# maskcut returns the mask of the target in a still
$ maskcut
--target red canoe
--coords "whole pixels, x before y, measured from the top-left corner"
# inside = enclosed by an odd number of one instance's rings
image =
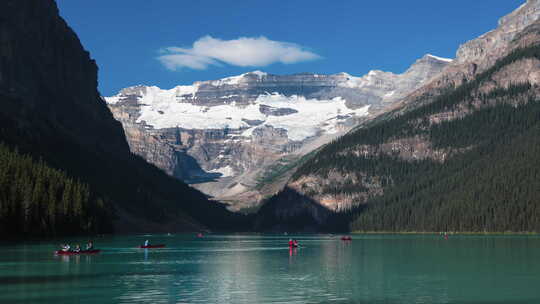
[[[340,238],[342,239],[340,240],[347,241],[352,241],[352,238],[349,236],[344,236]]]
[[[139,248],[146,248],[144,249],[151,248],[163,248],[167,245],[163,244],[159,244],[155,245],[151,245],[143,246],[145,245],[140,245]]]
[[[90,254],[96,254],[100,253],[101,250],[99,249],[93,249],[91,250],[82,250],[78,252],[72,251],[63,251],[61,250],[55,251],[55,254],[60,255],[71,255]]]

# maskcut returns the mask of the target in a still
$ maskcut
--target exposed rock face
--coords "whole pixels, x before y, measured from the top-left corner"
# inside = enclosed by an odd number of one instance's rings
[[[348,211],[357,206],[363,203],[370,197],[383,194],[382,178],[378,177],[369,176],[361,172],[342,172],[336,169],[323,176],[316,174],[301,177],[287,184],[287,187],[293,189],[298,193],[310,198],[314,202],[328,210],[335,212],[341,212]],[[347,192],[349,191],[341,191],[348,185],[356,185],[361,184],[363,187],[363,191]],[[339,188],[340,191],[332,191]]]
[[[511,45],[512,41],[516,35],[538,19],[540,16],[540,1],[536,0],[528,0],[525,4],[510,14],[503,17],[499,20],[497,29],[489,32],[460,46],[457,51],[455,64],[473,63],[477,64],[479,69],[483,70],[487,67],[492,65],[501,55],[506,53]]]
[[[403,99],[404,104],[411,103],[415,103],[419,97],[436,95],[442,89],[459,85],[465,80],[471,79],[491,66],[500,58],[505,56],[515,49],[529,45],[538,39],[538,32],[531,27],[540,17],[540,0],[528,0],[526,3],[508,15],[503,17],[499,20],[497,28],[477,38],[467,42],[460,46],[457,51],[455,60],[444,69],[439,75],[435,77],[426,85],[421,87],[408,97]]]
[[[399,75],[380,71],[373,71],[362,77],[356,77],[343,73],[333,75],[301,74],[279,76],[257,71],[213,81],[197,82],[190,86],[179,86],[170,90],[162,90],[156,87],[137,86],[122,90],[118,95],[106,98],[113,115],[123,125],[131,150],[170,174],[195,185],[200,190],[220,200],[233,203],[235,209],[247,207],[244,203],[256,203],[268,193],[259,189],[276,168],[276,162],[281,159],[290,164],[306,153],[346,132],[373,113],[379,113],[437,75],[452,60],[427,55],[417,61],[404,73]]]
[[[378,145],[359,145],[353,150],[340,152],[340,155],[346,156],[353,155],[357,157],[367,157],[383,155],[392,156],[408,161],[421,160],[428,159],[442,163],[453,153],[457,153],[462,152],[448,149],[437,149],[433,148],[431,142],[427,139],[420,136],[413,136],[415,137],[400,138]]]
[[[54,1],[48,0],[41,1],[23,0],[4,0],[0,6],[0,95],[20,100],[13,108],[5,101],[1,114],[9,114],[17,118],[19,127],[31,127],[25,123],[30,121],[33,112],[45,119],[61,122],[65,132],[74,137],[84,138],[81,142],[82,148],[106,149],[111,153],[118,154],[129,152],[122,130],[104,105],[97,91],[97,67],[95,62],[82,47],[78,38],[58,14],[58,10]],[[46,131],[35,127],[34,136],[39,140],[39,133]],[[6,118],[8,122],[14,118]]]

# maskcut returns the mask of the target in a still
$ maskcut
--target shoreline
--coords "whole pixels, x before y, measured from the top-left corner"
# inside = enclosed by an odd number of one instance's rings
[[[352,231],[348,234],[369,234],[373,235],[380,234],[408,235],[441,235],[445,232],[433,232],[411,231],[403,231],[399,232],[393,231]],[[450,235],[540,235],[540,232],[446,232]]]

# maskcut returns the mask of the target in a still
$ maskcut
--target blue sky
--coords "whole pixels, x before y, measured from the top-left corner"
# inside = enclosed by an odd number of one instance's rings
[[[453,58],[459,45],[496,27],[498,18],[511,12],[522,4],[525,0],[464,0],[442,1],[425,0],[353,1],[303,0],[281,1],[236,0],[232,1],[184,0],[113,0],[57,0],[61,14],[78,34],[84,46],[98,62],[100,92],[106,96],[112,95],[122,88],[139,84],[152,85],[167,88],[200,80],[216,79],[255,70],[278,74],[309,72],[325,74],[344,72],[360,76],[375,68],[400,73],[417,59],[427,53]]]

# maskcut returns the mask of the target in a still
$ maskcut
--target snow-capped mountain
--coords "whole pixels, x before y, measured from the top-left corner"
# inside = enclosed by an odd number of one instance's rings
[[[237,202],[258,201],[265,195],[260,190],[276,171],[285,168],[301,156],[356,126],[360,121],[387,108],[438,74],[452,60],[429,55],[417,60],[403,75],[380,71],[372,71],[360,78],[344,73],[325,75],[306,73],[290,75],[274,75],[256,71],[218,80],[196,82],[191,85],[183,85],[167,90],[152,86],[137,86],[124,89],[114,96],[105,98],[116,119],[123,125],[131,150],[172,175],[192,183],[204,192],[218,199]]]

